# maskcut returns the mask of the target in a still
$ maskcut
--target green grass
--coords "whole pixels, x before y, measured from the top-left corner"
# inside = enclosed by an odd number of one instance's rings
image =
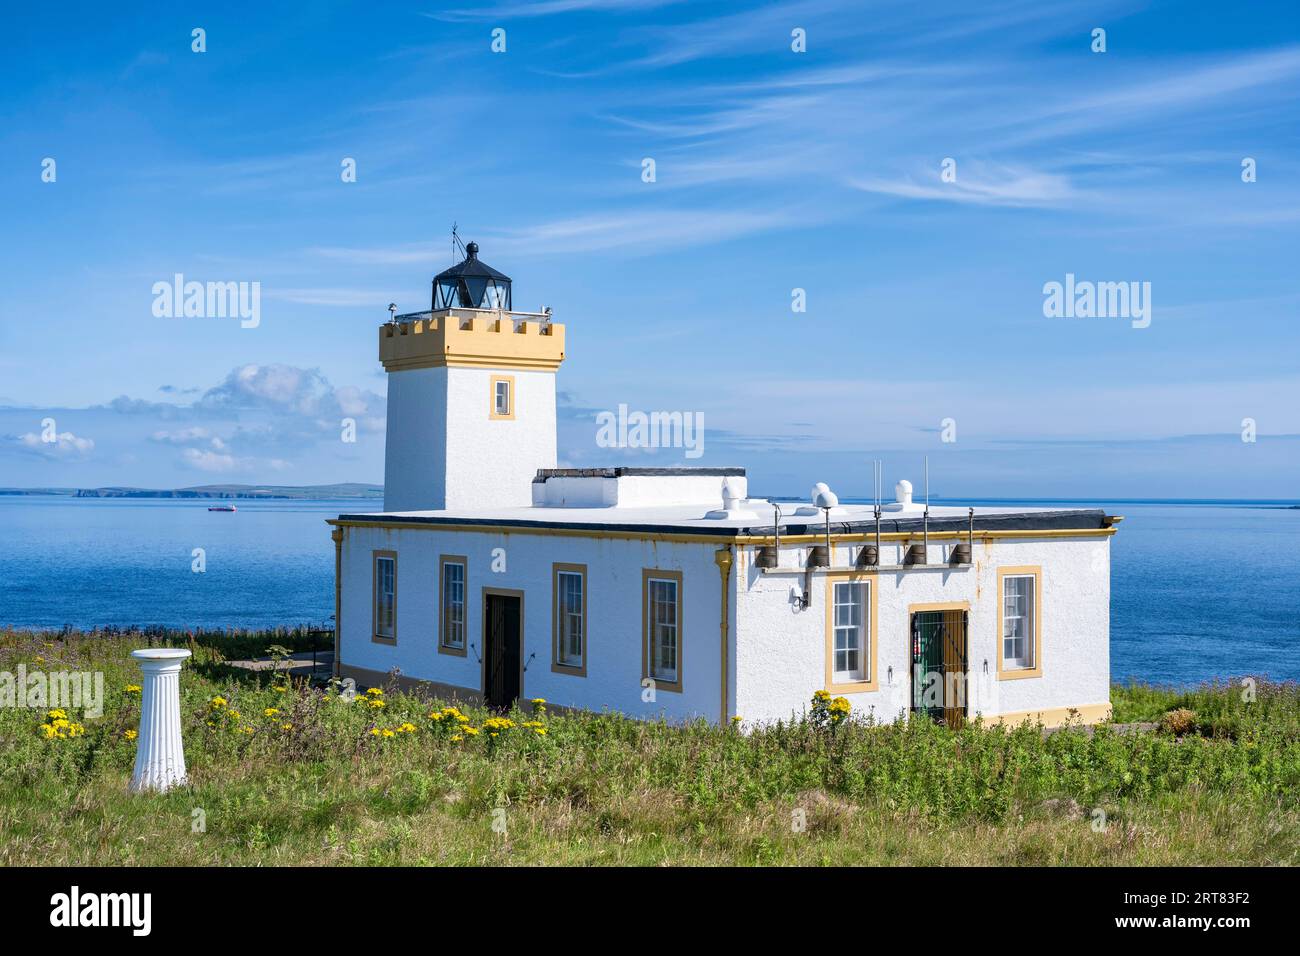
[[[1113,688],[1118,720],[1155,720],[1176,707],[1195,711],[1194,731],[1180,738],[1164,732],[1065,731],[1044,737],[1035,727],[947,729],[922,720],[879,727],[851,718],[832,732],[801,721],[743,733],[700,725],[645,723],[606,714],[512,714],[515,726],[490,739],[483,710],[464,709],[479,735],[456,741],[426,716],[441,704],[387,688],[382,709],[342,700],[312,688],[232,668],[223,661],[272,644],[294,645],[285,632],[237,636],[154,634],[153,641],[191,646],[196,655],[182,675],[182,713],[190,784],[160,796],[127,794],[135,747],[124,733],[138,724],[138,697],[123,690],[140,679],[128,651],[149,642],[138,635],[0,633],[0,669],[103,670],[107,698],[103,718],[84,719],[85,735],[48,740],[42,732],[43,710],[0,708],[0,865],[389,864],[820,864],[1235,865],[1300,863],[1300,694],[1295,685],[1259,685],[1248,701],[1239,686],[1212,686],[1185,693],[1143,686]],[[405,722],[417,730],[387,738],[370,733]],[[545,736],[520,724],[533,718],[545,723]],[[229,703],[214,712],[210,700],[219,694]],[[207,826],[194,833],[197,810]]]

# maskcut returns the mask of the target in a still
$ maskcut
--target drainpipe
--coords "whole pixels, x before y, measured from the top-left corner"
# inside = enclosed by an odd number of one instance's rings
[[[334,527],[331,532],[331,538],[335,545],[335,587],[334,618],[335,622],[334,633],[334,654],[332,666],[332,673],[335,678],[340,677],[341,656],[340,652],[341,608],[341,582],[343,529],[339,527]]]
[[[715,562],[719,568],[721,583],[720,646],[720,671],[721,707],[720,727],[726,728],[729,717],[728,708],[729,593],[729,583],[733,557],[731,545],[715,551]]]

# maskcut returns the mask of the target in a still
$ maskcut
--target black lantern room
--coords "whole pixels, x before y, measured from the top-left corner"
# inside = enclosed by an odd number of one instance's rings
[[[510,278],[479,260],[477,243],[471,242],[465,246],[466,259],[437,275],[433,282],[433,311],[453,308],[472,308],[510,311],[512,307]]]

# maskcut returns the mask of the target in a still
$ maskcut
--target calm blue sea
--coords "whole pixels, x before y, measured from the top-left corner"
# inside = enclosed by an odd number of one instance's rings
[[[378,510],[378,501],[238,501],[238,513],[209,513],[206,502],[169,499],[84,499],[0,496],[0,624],[41,627],[152,624],[189,628],[247,627],[328,621],[333,611],[333,548],[324,519],[345,512]],[[1243,503],[1179,504],[1106,502],[1107,511],[1127,516],[1112,544],[1112,674],[1117,680],[1132,677],[1164,684],[1248,674],[1300,680],[1300,510]],[[206,574],[191,573],[192,549],[206,550]]]

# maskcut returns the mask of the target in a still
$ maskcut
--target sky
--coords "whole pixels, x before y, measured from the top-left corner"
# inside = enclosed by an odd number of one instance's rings
[[[754,493],[799,495],[819,480],[846,496],[869,494],[873,459],[884,459],[886,487],[929,466],[934,495],[1018,498],[1300,498],[1300,392],[1300,13],[1293,2],[867,3],[844,0],[712,4],[660,0],[506,0],[501,4],[31,4],[10,11],[0,42],[7,78],[0,93],[0,487],[382,482],[386,383],[374,333],[392,301],[404,312],[429,308],[431,276],[452,263],[451,226],[513,280],[516,309],[550,308],[567,329],[567,357],[558,375],[560,464],[747,465]],[[599,447],[597,414],[620,407],[702,415],[704,453]],[[257,320],[160,314],[154,287],[179,274],[189,281],[261,284]],[[1148,318],[1047,315],[1045,288],[1068,279],[1149,289]],[[343,441],[342,419],[356,421],[356,441]]]

